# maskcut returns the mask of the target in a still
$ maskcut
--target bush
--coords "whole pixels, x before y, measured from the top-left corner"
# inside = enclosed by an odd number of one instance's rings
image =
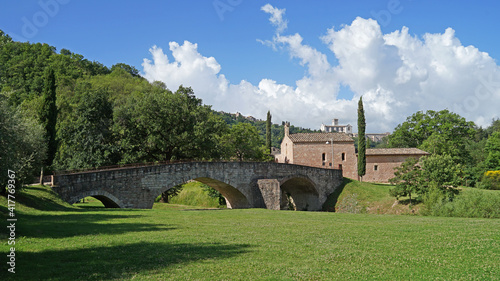
[[[445,193],[434,187],[429,190],[424,199],[425,208],[422,210],[421,214],[425,215],[436,216],[459,217],[480,218],[500,218],[500,193],[496,192],[490,192],[478,190],[469,190],[463,191],[452,199],[448,198]]]
[[[486,189],[495,190],[500,190],[500,170],[496,170],[498,171],[488,171],[484,174],[480,184],[479,187]]]
[[[208,195],[204,188],[207,186],[199,182],[190,182],[183,185],[183,187],[179,194],[173,197],[169,201],[169,203],[176,204],[201,207],[216,208],[220,207],[218,198],[214,198]]]

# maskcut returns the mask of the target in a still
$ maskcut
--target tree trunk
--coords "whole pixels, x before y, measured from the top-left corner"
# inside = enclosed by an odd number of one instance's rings
[[[162,193],[161,197],[159,202],[162,203],[169,203],[168,193],[167,195],[165,191],[164,193]]]
[[[39,184],[43,186],[44,184],[43,179],[44,175],[43,171],[43,167],[42,166],[41,171],[40,177]]]

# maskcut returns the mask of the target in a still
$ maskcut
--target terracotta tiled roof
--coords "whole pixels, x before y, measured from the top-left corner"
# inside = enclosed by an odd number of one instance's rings
[[[373,149],[367,149],[366,151],[366,155],[428,155],[430,154],[426,152],[417,148],[377,148]]]
[[[325,142],[330,141],[333,139],[334,142],[353,142],[353,139],[348,135],[344,133],[299,133],[295,134],[290,134],[289,137],[291,141],[295,143],[302,142]]]

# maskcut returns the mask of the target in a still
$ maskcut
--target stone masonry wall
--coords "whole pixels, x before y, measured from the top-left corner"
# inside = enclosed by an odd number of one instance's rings
[[[295,143],[293,151],[293,164],[302,165],[321,168],[332,169],[332,145],[324,143]],[[357,165],[357,160],[354,148],[353,142],[334,142],[333,149],[334,160],[333,165],[333,169],[342,169],[344,177],[354,178],[356,177]]]
[[[366,155],[366,173],[364,177],[363,176],[363,181],[371,182],[388,183],[390,179],[394,177],[395,168],[398,167],[409,157],[420,158],[416,156],[400,155]]]
[[[264,179],[275,180],[274,183],[278,182],[280,187],[285,184],[288,189],[293,191],[292,197],[299,206],[308,206],[308,210],[320,210],[327,197],[342,183],[342,171],[331,169],[319,169],[310,167],[286,164],[270,163],[224,162],[195,162],[109,170],[55,176],[53,190],[59,194],[62,199],[70,203],[74,203],[87,196],[94,196],[108,199],[119,207],[124,208],[151,208],[156,197],[169,188],[192,179],[206,183],[222,193],[232,208],[266,208],[264,197],[268,198],[268,194],[259,189],[258,181]],[[273,196],[281,196],[280,192],[272,192]]]

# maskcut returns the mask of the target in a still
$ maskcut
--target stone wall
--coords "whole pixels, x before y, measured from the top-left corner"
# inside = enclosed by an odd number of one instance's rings
[[[320,143],[314,143],[310,142],[304,143],[295,143],[295,144],[284,141],[282,144],[282,153],[283,155],[283,144],[288,148],[288,152],[287,157],[292,164],[308,166],[320,168],[332,169],[332,145],[324,142]],[[344,177],[352,178],[356,178],[357,170],[357,160],[353,142],[334,142],[333,149],[334,160],[333,165],[333,169],[342,169]]]
[[[421,156],[395,155],[366,155],[366,173],[363,177],[363,181],[369,182],[388,183],[390,179],[394,177],[395,168],[400,166],[408,157],[413,157],[418,159]]]
[[[156,197],[173,186],[192,180],[196,180],[204,183],[219,191],[226,199],[230,208],[264,208],[268,206],[274,206],[274,200],[280,201],[281,193],[276,191],[276,181],[281,189],[285,189],[290,193],[298,209],[320,210],[327,197],[342,183],[342,171],[331,169],[321,169],[303,166],[273,163],[221,162],[195,162],[130,168],[126,168],[55,176],[53,189],[67,202],[74,203],[87,196],[106,199],[103,202],[111,206],[126,208],[151,208]],[[259,189],[259,180],[270,180],[270,188]]]

